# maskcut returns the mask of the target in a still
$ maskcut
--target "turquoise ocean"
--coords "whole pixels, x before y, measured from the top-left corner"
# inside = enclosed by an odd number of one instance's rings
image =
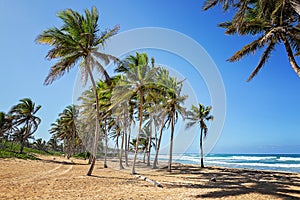
[[[204,157],[204,164],[207,166],[219,166],[233,168],[241,168],[259,170],[284,171],[287,172],[296,172],[300,173],[300,154],[209,154]],[[173,154],[173,162],[176,162],[184,164],[200,164],[199,154],[193,153],[187,153],[183,154]],[[168,159],[168,155],[160,155],[158,160],[167,161]]]

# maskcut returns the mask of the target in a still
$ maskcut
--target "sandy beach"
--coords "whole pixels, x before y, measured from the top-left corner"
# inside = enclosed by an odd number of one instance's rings
[[[111,167],[104,169],[101,161],[97,161],[93,176],[85,176],[88,169],[87,161],[75,159],[66,160],[66,158],[49,156],[42,156],[39,161],[12,159],[0,159],[0,199],[258,199],[300,199],[300,175],[296,173],[275,172],[224,168],[216,167],[208,167],[200,170],[199,166],[191,165],[174,164],[173,173],[168,173],[163,167],[156,170],[152,170],[148,168],[142,163],[138,163],[137,172],[141,175],[161,183],[163,188],[157,187],[146,181],[138,179],[136,176],[130,175],[130,168],[120,171],[115,168],[116,163],[109,162]]]

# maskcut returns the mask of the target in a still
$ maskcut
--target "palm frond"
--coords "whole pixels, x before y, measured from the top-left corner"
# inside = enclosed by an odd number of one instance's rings
[[[248,82],[252,80],[254,76],[258,75],[257,74],[267,61],[269,58],[271,53],[274,48],[276,43],[273,41],[271,41],[267,48],[264,52],[258,64],[254,70],[249,77],[247,81]]]
[[[262,35],[261,37],[252,42],[244,47],[239,51],[236,52],[233,56],[228,59],[227,60],[227,61],[234,62],[238,61],[239,60],[250,53],[253,53],[258,49],[263,47],[263,45],[261,41],[263,37]]]
[[[45,85],[49,85],[50,84],[55,80],[56,80],[61,77],[73,67],[74,67],[76,63],[76,62],[81,58],[77,56],[79,55],[72,55],[63,59],[62,59],[53,66],[51,68],[49,73],[44,82]]]

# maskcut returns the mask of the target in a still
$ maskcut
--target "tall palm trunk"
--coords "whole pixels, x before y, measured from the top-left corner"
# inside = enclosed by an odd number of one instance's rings
[[[123,130],[121,141],[121,147],[119,153],[119,164],[120,170],[124,169],[122,162],[123,153],[124,143],[125,142],[124,137],[124,132]]]
[[[154,123],[154,127],[155,139],[155,151],[157,149],[158,141],[157,128],[155,124]]]
[[[155,159],[154,159],[152,168],[155,169],[157,168],[158,158],[158,156],[160,148],[162,137],[162,135],[164,126],[163,124],[160,130],[160,135],[159,137],[157,146],[156,151]]]
[[[108,140],[106,126],[106,119],[104,123],[104,127],[105,141],[105,151],[104,164],[104,168],[105,168],[109,167],[107,165],[107,156],[108,144]]]
[[[90,77],[90,81],[91,80],[94,93],[95,97],[96,105],[96,121],[95,136],[93,148],[92,157],[92,161],[89,169],[87,173],[87,176],[90,176],[92,173],[95,165],[97,153],[97,149],[99,137],[100,123],[99,125],[100,119],[100,115],[99,102],[97,89],[95,81],[93,77],[92,72],[89,66],[87,65],[86,64],[86,68]]]
[[[174,134],[175,118],[175,114],[174,111],[172,114],[171,129],[170,144],[170,148],[169,157],[168,170],[166,171],[171,172],[172,170],[172,157],[173,141]]]
[[[125,148],[125,164],[127,168],[129,166],[128,161],[128,153],[127,138],[127,129],[124,134],[124,138]]]
[[[117,154],[119,153],[119,133],[117,133],[118,135],[116,139],[116,142]]]
[[[288,55],[289,61],[292,67],[298,76],[300,77],[300,68],[297,63],[294,57],[290,44],[287,39],[283,34],[282,36],[283,42],[286,49]]]
[[[148,152],[147,162],[147,166],[150,166],[150,157],[151,153],[152,141],[152,121],[151,119],[150,126],[150,133],[148,138],[149,142],[148,147],[148,151],[147,154]]]
[[[200,137],[200,156],[201,168],[204,168],[203,153],[203,128],[201,128]]]
[[[127,144],[127,148],[129,152],[130,146],[131,132],[131,124],[130,126],[128,134]]]
[[[142,114],[143,108],[143,93],[140,89],[139,91],[140,98],[139,115],[139,120],[140,120],[138,133],[136,143],[136,147],[133,163],[131,174],[136,174],[135,167],[138,151],[139,142],[140,138],[140,134],[142,129],[143,118]]]

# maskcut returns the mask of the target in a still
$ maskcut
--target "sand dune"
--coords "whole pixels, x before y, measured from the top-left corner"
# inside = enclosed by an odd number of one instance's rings
[[[121,171],[117,169],[117,162],[109,162],[109,168],[104,169],[101,161],[97,162],[93,176],[85,176],[89,166],[85,160],[72,159],[68,160],[60,157],[42,156],[42,160],[37,161],[13,159],[0,159],[0,199],[258,199],[300,199],[300,175],[296,173],[273,172],[210,167],[202,169],[194,165],[189,165],[175,164],[173,172],[169,173],[164,169],[152,170],[148,168],[142,163],[138,163],[137,171],[140,175],[145,176],[162,184],[163,188],[156,187],[147,182],[130,175],[130,168]]]

